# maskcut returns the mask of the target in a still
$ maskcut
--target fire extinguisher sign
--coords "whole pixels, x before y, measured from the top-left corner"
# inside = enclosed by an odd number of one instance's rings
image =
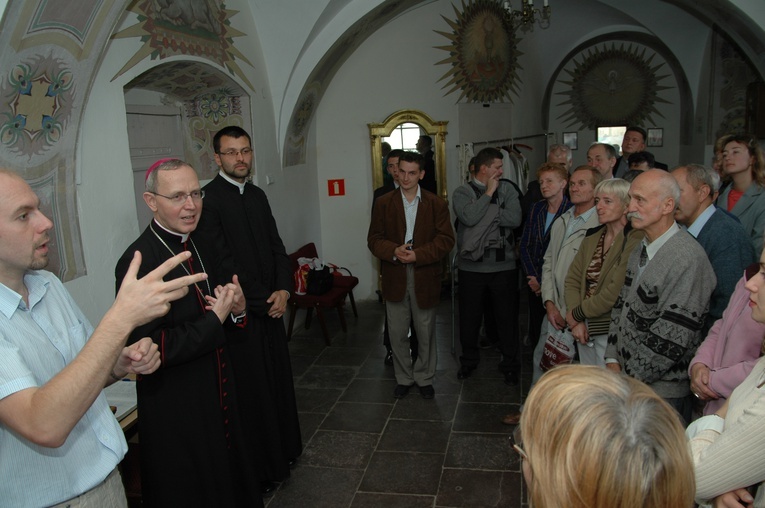
[[[336,179],[334,180],[328,180],[328,196],[344,196],[345,192],[344,179]]]

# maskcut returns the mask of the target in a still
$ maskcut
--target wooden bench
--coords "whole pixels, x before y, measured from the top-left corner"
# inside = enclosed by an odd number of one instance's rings
[[[354,316],[358,317],[356,306],[352,290],[358,285],[359,279],[351,275],[335,275],[333,282],[333,288],[323,295],[300,295],[293,293],[288,301],[290,309],[290,316],[287,334],[288,339],[291,338],[297,313],[299,309],[303,308],[307,309],[305,324],[307,330],[310,326],[313,310],[315,309],[326,345],[331,345],[323,310],[336,307],[343,332],[348,332],[343,309],[347,297],[350,301]],[[309,258],[319,258],[314,242],[305,245],[289,256],[291,262],[293,273],[299,268],[298,259],[302,257]]]

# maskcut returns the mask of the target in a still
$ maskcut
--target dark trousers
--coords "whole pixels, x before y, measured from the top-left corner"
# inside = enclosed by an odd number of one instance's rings
[[[680,417],[683,427],[686,427],[691,421],[693,401],[690,395],[678,398],[663,398],[669,405],[675,409]]]
[[[520,365],[518,330],[518,269],[491,273],[481,273],[458,270],[459,292],[460,341],[462,349],[460,360],[462,367],[474,369],[480,361],[480,350],[478,344],[479,331],[482,319],[486,320],[487,337],[492,337],[494,328],[499,341],[499,349],[503,356],[498,367],[503,373],[511,371],[518,372]]]
[[[531,289],[526,286],[528,293],[528,313],[529,317],[528,332],[529,341],[532,346],[536,346],[541,334],[541,324],[546,315],[546,311],[543,304],[541,296],[537,296]]]

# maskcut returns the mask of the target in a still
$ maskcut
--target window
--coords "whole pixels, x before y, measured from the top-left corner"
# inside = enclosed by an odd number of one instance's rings
[[[414,151],[418,140],[421,134],[419,125],[412,123],[402,123],[395,127],[390,136],[381,138],[383,142],[388,142],[392,149],[401,149],[409,151]]]
[[[597,127],[597,141],[603,143],[609,144],[614,146],[618,154],[621,154],[621,146],[627,126],[614,126],[610,127]]]

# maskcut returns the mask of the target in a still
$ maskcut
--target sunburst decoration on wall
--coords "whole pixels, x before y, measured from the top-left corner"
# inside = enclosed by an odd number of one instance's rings
[[[233,38],[247,35],[231,27],[230,19],[240,11],[226,10],[224,1],[214,0],[193,5],[189,2],[176,1],[163,3],[152,0],[136,0],[127,9],[138,14],[138,23],[114,35],[115,39],[121,38],[140,37],[144,45],[120,70],[113,79],[118,77],[149,55],[152,59],[163,59],[171,56],[188,55],[201,57],[215,62],[237,76],[252,89],[254,88],[242,71],[235,58],[251,65],[247,59],[234,45]]]
[[[663,117],[656,107],[656,103],[671,103],[659,96],[659,92],[673,88],[658,83],[670,74],[657,75],[665,63],[654,64],[655,52],[647,54],[648,48],[639,46],[611,43],[610,47],[590,47],[572,59],[573,68],[568,68],[564,71],[570,76],[570,80],[559,79],[561,83],[570,89],[556,94],[569,97],[558,106],[568,106],[567,110],[558,117],[570,127],[579,124],[584,128],[594,129],[599,126],[626,125],[641,125],[653,122],[653,115]]]
[[[449,52],[449,57],[435,64],[451,64],[451,69],[438,80],[450,79],[441,89],[452,87],[444,94],[447,95],[458,90],[462,91],[458,101],[464,98],[474,102],[512,101],[510,94],[518,95],[518,86],[520,82],[518,72],[521,68],[517,61],[521,53],[517,47],[517,39],[509,13],[495,0],[470,0],[467,4],[462,0],[462,13],[452,4],[457,19],[453,21],[442,16],[453,30],[451,33],[435,31],[451,40],[451,45],[435,47]]]

